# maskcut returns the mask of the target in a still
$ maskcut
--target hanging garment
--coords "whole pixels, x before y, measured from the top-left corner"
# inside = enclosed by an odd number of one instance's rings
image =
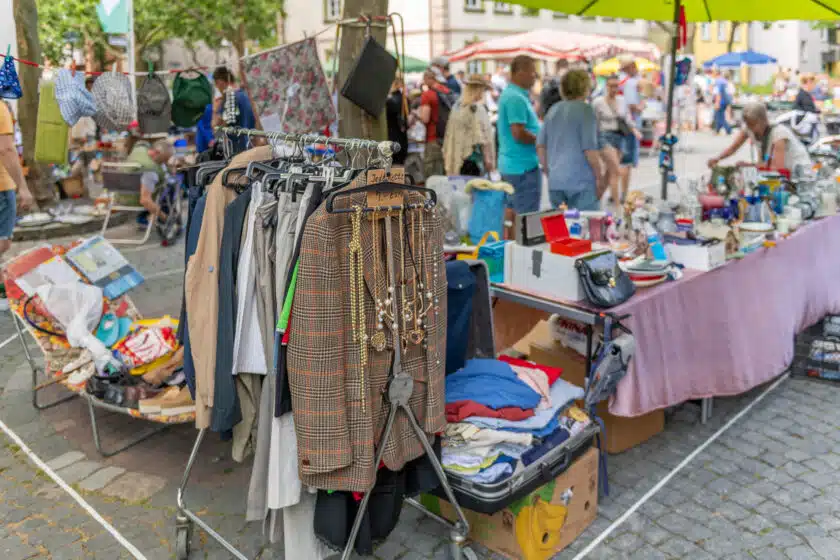
[[[207,428],[210,424],[210,410],[214,401],[216,352],[219,303],[219,281],[218,274],[220,249],[224,223],[224,207],[237,196],[235,191],[224,187],[221,182],[223,173],[219,173],[206,190],[206,203],[196,250],[189,262],[185,279],[186,307],[190,335],[191,357],[195,365],[196,401],[196,428]],[[272,152],[271,146],[261,146],[236,155],[230,162],[229,168],[244,167],[248,162],[270,159]]]
[[[22,92],[17,72],[14,63],[14,59],[11,55],[11,45],[9,45],[4,60],[3,64],[0,68],[0,98],[14,99],[18,99],[22,97]]]
[[[253,104],[253,111],[258,117],[265,130],[304,134],[323,129],[336,119],[336,112],[323,70],[318,57],[317,43],[314,37],[241,58],[241,63],[250,99]]]
[[[163,134],[169,131],[171,119],[171,103],[168,89],[159,76],[149,73],[137,91],[137,102],[138,124],[143,135],[158,134]]]
[[[34,157],[35,161],[42,163],[52,163],[62,165],[68,163],[69,127],[62,117],[55,96],[55,84],[51,81],[43,81],[40,86]]]
[[[231,374],[236,375],[239,371],[260,374],[267,374],[267,364],[259,320],[257,300],[255,296],[256,284],[256,270],[253,250],[254,244],[257,208],[262,204],[262,192],[258,183],[251,188],[251,197],[245,220],[238,259],[236,280],[235,301],[236,316],[232,358]]]
[[[234,358],[234,337],[239,319],[236,313],[237,291],[236,282],[243,229],[246,227],[247,215],[253,190],[249,187],[224,209],[224,223],[220,249],[218,295],[219,299],[216,344],[215,385],[211,430],[223,433],[230,432],[242,419],[232,371]]]
[[[389,410],[385,395],[391,372],[393,342],[390,331],[386,336],[386,348],[383,352],[370,351],[368,367],[361,371],[359,357],[359,343],[354,338],[350,319],[349,244],[353,230],[349,214],[328,214],[323,203],[305,224],[301,247],[297,288],[294,296],[288,352],[288,370],[298,443],[299,471],[303,483],[317,488],[366,492],[375,482],[374,450]],[[442,254],[443,241],[438,213],[433,210],[425,213],[425,247],[415,247],[407,258],[427,263],[430,276],[425,285],[435,302],[426,319],[424,345],[409,345],[402,358],[403,370],[415,379],[409,404],[423,430],[429,434],[439,433],[444,427],[444,378],[446,303],[446,280]],[[365,330],[372,334],[376,328],[374,303],[369,293],[386,293],[384,258],[381,254],[374,274],[374,240],[370,220],[362,219],[360,227],[365,289],[361,294],[365,307]],[[406,415],[398,414],[385,448],[383,460],[387,468],[396,471],[425,452]],[[408,291],[416,287],[414,274],[405,275],[398,265],[403,261],[400,239],[403,232],[393,216],[392,247],[398,284],[405,281]],[[335,201],[335,209],[366,205],[366,194],[360,193]],[[408,239],[419,239],[420,229],[416,219],[404,225]],[[420,203],[421,195],[412,192],[405,197],[409,203]],[[367,180],[364,174],[346,188],[361,187]],[[384,222],[377,231],[384,234]]]
[[[69,126],[75,126],[82,117],[93,117],[98,110],[92,93],[87,90],[85,84],[85,76],[83,72],[73,73],[70,69],[63,68],[58,70],[55,82],[55,95],[62,117]]]
[[[97,110],[94,119],[103,131],[114,131],[118,132],[125,131],[135,118],[136,110],[133,99],[131,83],[126,75],[113,71],[101,74],[94,82],[91,91],[96,102]]]
[[[173,97],[171,105],[171,114],[173,123],[180,127],[194,127],[204,113],[207,105],[213,103],[213,87],[205,76],[199,73],[193,78],[186,78],[183,73],[177,73],[173,83]]]
[[[192,356],[189,329],[186,308],[186,295],[184,295],[181,315],[179,325],[178,338],[184,349],[184,362],[183,369],[187,385],[194,401],[196,397],[195,380],[195,365]],[[196,250],[207,197],[201,196],[197,200],[188,220],[185,248],[187,264]],[[186,278],[186,265],[185,267],[185,280]],[[191,200],[193,194],[191,189]]]
[[[244,372],[240,372],[234,379],[237,400],[240,409],[242,420],[232,428],[232,450],[231,455],[234,460],[240,463],[255,452],[259,429],[258,418],[264,375]]]
[[[266,364],[273,364],[273,352],[274,334],[276,319],[275,274],[276,244],[275,246],[277,201],[271,194],[262,197],[262,202],[256,213],[253,254],[256,279],[256,293],[258,318],[261,334]]]

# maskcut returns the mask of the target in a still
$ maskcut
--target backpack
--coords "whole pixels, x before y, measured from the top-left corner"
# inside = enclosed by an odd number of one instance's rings
[[[181,73],[177,73],[173,85],[173,98],[171,104],[171,110],[172,122],[178,127],[194,127],[203,115],[207,105],[213,103],[213,87],[205,76],[199,73],[195,78],[187,78]]]
[[[436,137],[440,140],[444,139],[449,118],[452,110],[457,100],[457,95],[451,92],[444,93],[435,89],[438,101],[438,118],[435,124],[436,126]]]

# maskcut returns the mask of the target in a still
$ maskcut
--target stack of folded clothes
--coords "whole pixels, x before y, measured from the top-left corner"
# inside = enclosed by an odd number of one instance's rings
[[[538,365],[527,361],[503,356],[498,359],[471,359],[459,370],[446,378],[446,411],[448,423],[443,439],[442,462],[446,470],[473,482],[487,484],[501,482],[537,460],[588,426],[591,420],[584,412],[573,405],[574,401],[583,398],[583,389],[560,379],[561,370]]]

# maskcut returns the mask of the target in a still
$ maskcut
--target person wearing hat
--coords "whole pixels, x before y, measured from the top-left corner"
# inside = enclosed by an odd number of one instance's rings
[[[34,200],[25,180],[24,173],[20,162],[14,137],[14,124],[11,111],[5,102],[0,102],[0,258],[11,246],[12,236],[16,220],[16,205],[25,210],[33,205]]]
[[[451,113],[443,146],[445,171],[447,175],[481,176],[495,169],[495,145],[494,132],[487,109],[483,102],[484,94],[491,86],[478,75],[473,75],[464,80],[464,88],[459,102]]]
[[[432,176],[445,174],[444,163],[442,151],[442,144],[446,128],[446,123],[444,118],[453,107],[454,103],[452,92],[444,84],[446,79],[438,68],[433,66],[425,71],[423,79],[425,90],[421,95],[420,108],[420,120],[426,127],[426,136],[424,150],[424,174],[426,179]]]
[[[256,122],[251,103],[247,93],[237,86],[235,75],[227,68],[221,65],[213,72],[213,79],[215,86],[222,95],[215,102],[214,111],[213,126],[232,126],[250,129],[255,128]],[[248,144],[248,140],[246,136],[239,135],[231,138],[234,148],[234,152],[237,153],[245,150]]]
[[[432,61],[432,66],[440,71],[443,76],[444,80],[442,83],[447,86],[448,89],[457,96],[461,96],[462,90],[461,86],[455,75],[450,72],[450,63],[446,57],[438,57]]]

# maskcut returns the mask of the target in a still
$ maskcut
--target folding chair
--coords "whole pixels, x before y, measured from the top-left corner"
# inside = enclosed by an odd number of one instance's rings
[[[131,163],[105,163],[102,171],[103,179],[103,187],[111,193],[121,193],[135,195],[139,195],[142,187],[141,182],[142,173],[138,165]],[[138,239],[113,239],[105,236],[113,211],[142,213],[147,211],[143,206],[127,206],[116,204],[112,195],[109,200],[107,211],[100,234],[111,243],[141,245],[147,242],[151,234],[154,222],[150,216],[144,235]]]

